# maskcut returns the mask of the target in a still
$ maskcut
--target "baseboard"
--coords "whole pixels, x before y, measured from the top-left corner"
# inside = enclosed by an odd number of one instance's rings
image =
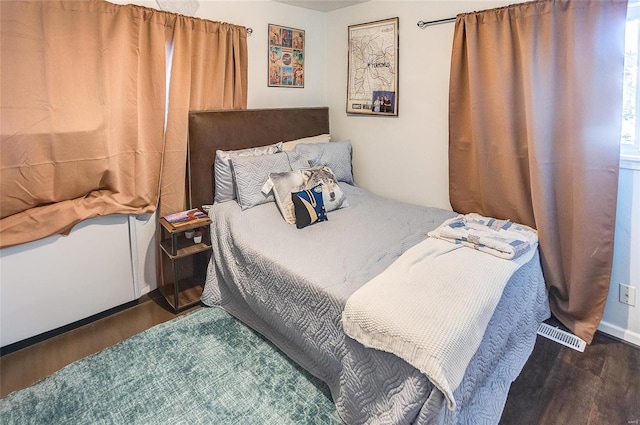
[[[63,326],[43,333],[17,342],[0,347],[0,357],[49,339],[78,328],[133,307],[147,301],[155,299],[164,301],[164,297],[157,290],[153,290],[137,299],[115,307],[91,316]]]
[[[60,327],[51,330],[17,342],[0,347],[0,357],[49,339],[88,324],[109,316],[137,305],[138,301],[134,300],[88,317]]]
[[[636,346],[640,348],[640,334],[607,322],[601,321],[597,329],[602,332],[611,336],[629,343]]]

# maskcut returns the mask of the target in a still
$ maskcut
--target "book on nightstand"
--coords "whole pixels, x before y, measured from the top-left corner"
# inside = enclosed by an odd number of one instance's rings
[[[192,210],[183,211],[163,216],[163,219],[173,227],[178,228],[183,226],[195,224],[201,221],[204,222],[208,222],[209,220],[207,215],[203,212],[198,209],[190,209]]]

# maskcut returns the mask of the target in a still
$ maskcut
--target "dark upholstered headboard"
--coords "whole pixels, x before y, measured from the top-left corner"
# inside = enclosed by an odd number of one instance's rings
[[[329,124],[328,107],[294,108],[212,111],[193,111],[189,113],[189,156],[188,169],[190,185],[189,189],[190,197],[189,203],[191,208],[200,208],[204,205],[213,203],[214,176],[213,171],[216,150],[234,150],[265,145],[329,133]]]

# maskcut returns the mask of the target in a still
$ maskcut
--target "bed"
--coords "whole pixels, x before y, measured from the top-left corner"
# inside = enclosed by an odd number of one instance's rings
[[[349,204],[326,213],[327,220],[300,229],[283,219],[285,215],[274,201],[245,206],[244,180],[237,182],[237,201],[216,202],[216,152],[276,145],[280,142],[329,133],[328,108],[289,108],[239,111],[194,111],[189,116],[189,147],[190,203],[193,208],[210,205],[212,253],[202,300],[205,305],[221,307],[266,337],[296,362],[328,385],[340,416],[346,424],[419,424],[498,423],[510,384],[517,377],[533,348],[539,323],[550,315],[537,249],[507,278],[482,329],[456,342],[470,353],[457,382],[447,392],[438,380],[394,353],[370,347],[347,335],[343,326],[345,307],[365,289],[370,287],[417,247],[431,240],[427,234],[458,215],[450,211],[413,205],[379,197],[352,184],[345,169],[336,173],[338,189]],[[236,158],[238,174],[248,162],[253,167],[264,162],[252,158]],[[253,175],[264,173],[264,168],[249,168]],[[437,317],[427,322],[437,322],[442,318]],[[331,141],[330,147],[341,146]],[[279,154],[265,153],[270,158]]]

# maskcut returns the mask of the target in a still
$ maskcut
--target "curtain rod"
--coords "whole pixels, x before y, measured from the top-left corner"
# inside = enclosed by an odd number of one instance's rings
[[[247,34],[249,36],[253,33],[253,29],[249,27],[246,28]]]
[[[422,21],[422,20],[417,23],[417,25],[420,29],[424,29],[428,26],[434,25],[438,25],[444,23],[453,22],[457,19],[454,16],[453,18],[449,18],[437,20],[429,21]]]

